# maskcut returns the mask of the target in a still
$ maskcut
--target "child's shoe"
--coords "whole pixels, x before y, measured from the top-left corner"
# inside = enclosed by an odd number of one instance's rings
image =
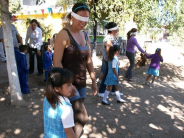
[[[118,100],[117,99],[117,103],[125,103],[126,101],[122,99]]]
[[[102,101],[102,104],[105,105],[110,105],[110,103],[106,101],[107,102]]]
[[[149,81],[145,81],[144,84],[145,85],[150,85],[150,82]]]
[[[151,88],[152,87],[155,87],[155,84],[154,83],[150,83]]]

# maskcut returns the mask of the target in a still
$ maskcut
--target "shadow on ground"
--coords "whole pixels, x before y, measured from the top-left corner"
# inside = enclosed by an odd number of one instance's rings
[[[151,87],[143,84],[146,75],[145,73],[149,65],[144,66],[146,67],[135,68],[134,73],[134,81],[129,83],[123,77],[126,67],[122,67],[120,70],[120,90],[124,95],[121,97],[127,101],[127,103],[121,104],[116,103],[116,97],[111,95],[109,97],[110,106],[101,105],[101,98],[97,96],[92,96],[91,87],[91,82],[88,74],[87,84],[87,97],[85,101],[85,105],[88,113],[89,119],[84,129],[84,132],[81,138],[184,138],[184,99],[183,101],[184,93],[183,86],[178,83],[184,80],[181,74],[184,68],[165,63],[161,67],[160,77],[156,81],[156,87]],[[32,106],[28,107],[16,107],[10,105],[10,97],[8,93],[8,84],[6,83],[0,86],[0,110],[1,108],[0,117],[1,117],[0,124],[0,138],[9,138],[13,137],[20,138],[24,137],[29,138],[43,137],[43,107],[42,107],[45,88],[44,87],[43,78],[33,75],[29,79],[30,94],[24,95],[24,99]],[[100,76],[100,67],[95,67],[96,76]]]

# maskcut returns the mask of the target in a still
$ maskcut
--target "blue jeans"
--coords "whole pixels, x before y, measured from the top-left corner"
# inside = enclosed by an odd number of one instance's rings
[[[69,98],[70,101],[73,102],[71,101],[76,101],[78,99],[82,98],[86,98],[86,87],[82,87],[84,88],[77,89],[77,93],[76,96]]]
[[[126,56],[128,57],[130,64],[130,65],[127,70],[125,75],[129,78],[127,79],[132,79],[133,75],[133,71],[135,63],[135,57],[134,53],[133,53],[126,51]]]
[[[106,65],[105,73],[99,88],[99,93],[104,93],[106,89],[106,85],[104,84],[106,77],[108,73],[108,62],[107,61],[103,59],[104,61],[105,67]],[[113,84],[112,91],[113,92],[115,92],[115,88]]]

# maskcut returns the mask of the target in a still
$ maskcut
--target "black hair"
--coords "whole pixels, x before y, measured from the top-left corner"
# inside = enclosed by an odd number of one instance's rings
[[[115,52],[120,51],[120,46],[118,45],[114,45],[110,47],[108,55],[108,61],[111,61],[113,59]]]
[[[56,92],[55,93],[54,87],[62,87],[62,85],[68,83],[72,83],[73,79],[73,77],[72,73],[68,70],[63,68],[55,67],[51,69],[48,75],[48,78],[46,84],[46,90],[45,95],[48,101],[54,109],[56,108],[56,104],[61,103],[59,99],[59,96],[63,96],[60,93]]]
[[[110,22],[106,24],[105,27],[106,29],[109,29],[117,26],[117,24],[113,22]],[[113,32],[108,30],[108,33],[110,33]]]
[[[40,28],[40,24],[36,19],[32,19],[30,23],[30,24],[35,23],[38,25],[36,26]]]
[[[19,47],[19,51],[22,52],[24,52],[27,48],[27,46],[25,45],[20,45]]]
[[[72,11],[76,13],[78,13],[76,12],[83,10],[87,10],[90,14],[90,11],[87,5],[83,3],[77,3],[73,6]]]
[[[53,36],[54,40],[57,34],[56,32]]]
[[[50,38],[48,39],[47,40],[49,44],[50,44],[49,40],[50,42]]]
[[[132,28],[127,34],[127,41],[131,36],[131,32],[137,32],[137,29],[136,28]]]
[[[46,52],[49,45],[49,43],[46,43],[42,46],[44,46],[44,49]]]

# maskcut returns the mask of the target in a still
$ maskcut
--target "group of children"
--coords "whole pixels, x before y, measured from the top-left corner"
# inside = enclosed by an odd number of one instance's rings
[[[56,134],[58,135],[62,135],[63,137],[67,137],[70,135],[75,138],[75,133],[73,129],[74,125],[74,122],[72,106],[68,98],[67,97],[71,94],[72,90],[72,77],[73,79],[71,72],[65,69],[61,68],[54,68],[50,70],[50,68],[45,67],[46,71],[49,71],[45,74],[48,74],[48,78],[46,84],[46,91],[44,101],[44,110],[43,108],[44,114],[44,137],[51,137]],[[107,74],[105,82],[104,82],[107,86],[102,102],[102,104],[106,105],[110,105],[110,104],[107,100],[107,98],[113,85],[115,85],[115,91],[117,99],[117,103],[122,103],[126,102],[125,100],[121,99],[119,90],[118,86],[119,82],[119,78],[118,74],[119,70],[119,63],[118,56],[120,52],[120,50],[119,45],[114,45],[114,46],[110,48],[109,53],[110,53],[108,57],[108,74]],[[154,54],[149,55],[145,54],[147,58],[151,58],[151,63],[147,72],[148,75],[145,81],[145,84],[149,84],[148,83],[149,78],[153,75],[153,78],[151,83],[153,87],[155,77],[159,76],[160,62],[163,62],[163,59],[161,55],[161,49],[157,48]],[[46,49],[45,54],[45,59],[49,59],[50,56],[49,49]],[[54,122],[52,128],[50,128],[49,121],[51,117],[53,121]],[[56,131],[48,131],[51,130],[53,129]],[[58,123],[58,122],[62,122],[63,123]]]
[[[25,45],[20,45],[18,50],[15,51],[15,55],[17,66],[18,73],[19,79],[21,90],[23,94],[26,94],[30,92],[29,90],[28,83],[28,77],[29,71],[27,67],[27,62],[26,58],[27,48],[29,48]],[[51,47],[49,43],[46,43],[42,46],[44,47],[43,62],[44,69],[45,73],[45,77],[44,81],[46,82],[48,74],[51,69],[53,65],[52,64],[53,54],[51,50]]]
[[[107,100],[109,94],[111,90],[113,85],[115,86],[115,92],[117,99],[117,103],[122,103],[126,102],[125,100],[121,99],[119,90],[118,86],[119,82],[119,78],[118,74],[119,70],[119,63],[118,56],[120,52],[120,48],[119,45],[114,45],[110,48],[108,58],[108,73],[105,80],[104,84],[108,86],[107,87],[103,97],[102,104],[105,105],[110,105],[110,104]],[[160,76],[159,75],[160,66],[160,62],[163,62],[163,59],[161,55],[161,49],[159,48],[157,48],[154,54],[148,55],[149,54],[145,54],[146,58],[151,58],[151,62],[149,68],[146,73],[148,74],[144,83],[146,85],[155,86],[154,82],[156,77]],[[100,81],[104,76],[103,74],[99,80],[97,80],[97,83],[101,83],[101,81]],[[153,77],[151,82],[147,81],[151,78],[152,75]]]

